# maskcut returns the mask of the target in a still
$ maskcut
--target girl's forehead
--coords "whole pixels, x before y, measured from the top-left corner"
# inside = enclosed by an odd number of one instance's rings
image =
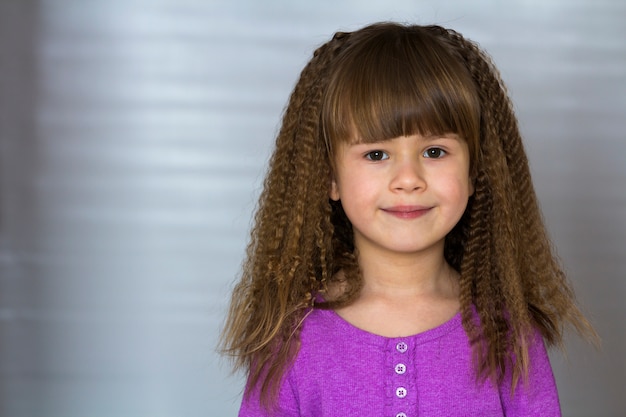
[[[429,133],[424,134],[420,132],[415,132],[395,137],[383,138],[378,140],[366,141],[361,138],[357,135],[342,141],[339,141],[339,146],[344,148],[349,147],[354,147],[379,144],[382,145],[396,141],[403,138],[408,138],[420,143],[426,144],[441,140],[450,140],[462,142],[466,142],[465,138],[462,134],[454,132],[444,132],[435,134]]]

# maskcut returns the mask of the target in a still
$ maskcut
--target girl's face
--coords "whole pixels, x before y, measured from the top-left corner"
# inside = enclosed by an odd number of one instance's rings
[[[466,141],[454,134],[426,137],[416,134],[374,143],[342,143],[337,150],[334,176],[329,194],[334,201],[340,201],[345,212],[353,227],[355,246],[363,257],[380,254],[419,254],[434,249],[443,251],[445,237],[459,221],[474,190],[469,174],[469,153]]]

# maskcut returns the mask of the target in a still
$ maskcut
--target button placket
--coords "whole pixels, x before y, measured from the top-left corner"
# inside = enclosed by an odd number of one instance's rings
[[[407,405],[404,399],[409,395],[409,391],[407,387],[407,375],[406,377],[408,359],[407,354],[410,346],[404,341],[398,341],[395,345],[396,354],[393,357],[393,361],[391,365],[393,368],[393,372],[395,375],[393,379],[394,383],[394,395],[396,399],[394,402],[394,412],[395,417],[408,417],[405,411]]]

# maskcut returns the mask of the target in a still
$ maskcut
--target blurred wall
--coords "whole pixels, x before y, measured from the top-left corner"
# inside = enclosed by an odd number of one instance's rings
[[[243,256],[250,218],[283,107],[300,71],[315,48],[337,30],[350,30],[380,19],[439,24],[452,27],[482,44],[493,56],[509,86],[518,111],[547,224],[579,294],[605,342],[601,354],[572,337],[567,356],[552,354],[565,416],[626,416],[626,255],[626,23],[626,4],[620,0],[581,1],[402,1],[398,0],[293,2],[265,1],[138,0],[134,1],[0,0],[0,415],[10,417],[217,416],[236,415],[242,383],[241,376],[229,376],[228,367],[214,351],[229,292]]]

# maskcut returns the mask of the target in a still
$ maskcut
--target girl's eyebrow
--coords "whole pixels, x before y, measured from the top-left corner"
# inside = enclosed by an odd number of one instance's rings
[[[428,135],[422,136],[423,139],[429,141],[440,139],[450,139],[459,141],[462,139],[461,138],[458,134],[454,133],[444,133],[446,134],[442,134]]]
[[[348,146],[352,147],[359,146],[374,146],[386,143],[391,141],[395,138],[391,138],[387,139],[383,139],[375,141],[369,142],[357,141],[359,142],[348,143]]]

